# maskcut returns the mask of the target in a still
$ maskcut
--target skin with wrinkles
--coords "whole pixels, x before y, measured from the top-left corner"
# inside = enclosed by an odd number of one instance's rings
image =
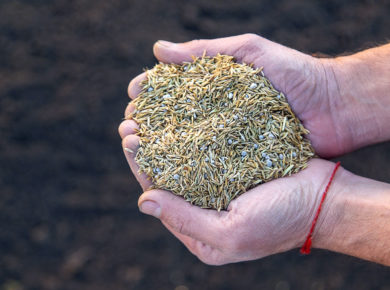
[[[133,103],[138,109],[126,117],[137,122],[140,128],[137,134],[140,138],[140,147],[137,152],[136,159],[141,171],[146,173],[153,182],[153,188],[164,189],[183,197],[188,201],[203,208],[226,209],[231,201],[251,188],[274,179],[290,175],[306,168],[308,160],[314,156],[310,143],[304,136],[309,133],[302,125],[290,108],[283,93],[276,91],[259,69],[256,70],[247,65],[235,63],[232,56],[218,55],[213,58],[203,57],[182,65],[161,63],[147,71],[147,81],[140,83],[143,89]]]
[[[379,80],[377,87],[368,84],[360,73],[368,69],[366,64],[380,63],[384,56],[390,57],[389,45],[351,57],[331,59],[317,59],[257,36],[251,34],[221,39],[192,41],[181,45],[158,41],[154,47],[154,53],[158,60],[167,63],[178,63],[191,60],[192,55],[201,56],[205,49],[210,57],[220,53],[234,56],[238,62],[253,63],[255,67],[261,67],[276,89],[284,92],[292,109],[311,133],[308,137],[317,153],[323,157],[336,156],[368,144],[390,139],[389,115],[390,98],[385,98],[390,87],[386,73],[390,68],[382,61],[380,66],[364,76],[372,76]],[[288,177],[275,180],[254,188],[230,203],[227,211],[221,212],[203,209],[193,206],[169,192],[160,190],[144,191],[139,200],[140,211],[157,217],[195,255],[205,263],[215,265],[256,259],[295,248],[302,245],[311,225],[323,191],[335,166],[333,162],[315,158],[310,161],[307,169]],[[340,252],[390,265],[390,246],[389,242],[390,230],[388,223],[390,216],[390,185],[355,176],[341,167],[337,172],[322,209],[313,238],[313,246]],[[143,175],[138,174],[138,166],[134,160],[139,138],[134,133],[138,125],[132,120],[126,120],[119,127],[123,147],[131,149],[134,153],[124,152],[133,173],[144,190],[152,183]],[[140,91],[139,83],[146,77],[142,74],[131,81],[128,91],[131,98],[135,99]],[[133,110],[134,106],[130,103],[126,110],[126,117]],[[359,94],[364,97],[373,95],[372,100],[359,99]]]

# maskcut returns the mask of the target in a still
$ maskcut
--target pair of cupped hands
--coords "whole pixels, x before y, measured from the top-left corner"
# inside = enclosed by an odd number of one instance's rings
[[[163,190],[147,190],[152,182],[144,175],[139,173],[135,159],[139,138],[136,134],[137,124],[132,120],[124,120],[119,128],[123,148],[130,148],[134,153],[124,150],[125,155],[132,171],[145,192],[140,196],[138,204],[141,212],[154,216],[194,254],[202,261],[208,264],[217,265],[260,258],[299,247],[304,243],[327,183],[335,164],[327,160],[316,158],[312,159],[305,170],[291,176],[270,181],[250,190],[231,202],[227,210],[219,212],[211,209],[202,209],[187,202],[182,198]],[[327,159],[356,149],[338,114],[340,99],[339,88],[334,70],[335,59],[322,59],[313,57],[252,34],[211,40],[198,40],[177,44],[159,40],[154,46],[154,54],[159,61],[166,63],[180,63],[191,60],[191,56],[201,56],[205,50],[210,57],[218,53],[234,56],[237,62],[252,64],[256,67],[262,67],[265,75],[277,89],[285,94],[292,109],[310,132],[308,136],[317,154]],[[316,227],[313,239],[313,247],[326,248],[326,237],[331,231],[336,221],[332,214],[332,200],[337,198],[337,191],[342,179],[348,179],[349,172],[340,167],[334,182],[329,192]],[[131,80],[128,90],[131,99],[135,99],[141,90],[139,83],[147,77],[144,73]],[[125,113],[127,117],[134,108],[130,101]]]

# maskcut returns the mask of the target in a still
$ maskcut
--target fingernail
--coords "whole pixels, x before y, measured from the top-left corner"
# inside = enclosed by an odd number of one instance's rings
[[[165,47],[169,47],[175,44],[173,43],[168,41],[162,40],[158,40],[158,45]]]
[[[161,210],[160,205],[153,201],[144,201],[140,206],[139,208],[142,213],[154,216],[154,217],[159,218],[160,216]]]

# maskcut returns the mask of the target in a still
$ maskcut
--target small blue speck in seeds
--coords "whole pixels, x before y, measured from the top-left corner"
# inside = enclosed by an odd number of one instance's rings
[[[178,105],[176,105],[175,104],[174,109],[178,109]]]
[[[176,174],[172,177],[176,180],[180,179],[179,178],[179,175],[177,174]]]
[[[283,160],[284,158],[283,154],[279,154],[279,159]]]
[[[280,99],[282,97],[279,95],[277,95],[277,99]]]
[[[263,135],[259,135],[259,139],[262,140],[264,139],[264,136]]]
[[[273,165],[271,160],[268,160],[267,159],[266,164],[268,167],[272,167],[272,165]]]
[[[153,88],[151,87],[149,87],[147,91],[149,92],[153,91]]]
[[[250,89],[254,89],[258,86],[257,85],[256,83],[252,83],[250,86]]]
[[[268,156],[264,151],[262,154],[262,157],[266,158]]]
[[[247,122],[247,117],[245,115],[243,118],[244,123],[246,120]]]
[[[192,101],[189,99],[187,99],[187,103],[190,103]]]
[[[167,99],[171,97],[171,95],[169,94],[165,94],[164,96],[163,94],[163,99]]]
[[[219,128],[224,128],[224,126],[225,125],[221,124],[220,123]]]
[[[216,141],[217,137],[215,136],[212,137],[213,141]]]
[[[236,180],[234,178],[230,178],[230,182],[234,182]]]
[[[274,139],[275,137],[271,132],[269,135],[269,138]]]
[[[249,95],[247,94],[246,93],[245,98],[249,98]]]
[[[292,152],[292,157],[296,157],[298,155],[294,152]]]
[[[258,144],[254,144],[253,148],[254,146],[254,149],[258,149],[259,145],[258,147]]]
[[[231,99],[233,98],[233,93],[230,92],[228,95],[228,98]]]
[[[228,139],[228,143],[230,146],[233,142],[231,139]]]
[[[236,120],[238,119],[238,116],[237,115],[233,115],[233,119]]]
[[[246,151],[242,151],[241,154],[242,158],[243,157],[247,156],[247,152]]]

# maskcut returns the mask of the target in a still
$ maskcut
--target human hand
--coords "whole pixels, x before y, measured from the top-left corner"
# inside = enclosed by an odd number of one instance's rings
[[[191,55],[201,56],[205,50],[211,56],[221,53],[234,56],[238,62],[251,63],[256,67],[262,67],[265,75],[277,89],[285,94],[292,109],[310,132],[308,136],[317,154],[323,157],[329,157],[342,154],[353,149],[352,136],[349,136],[350,131],[345,129],[337,114],[338,102],[338,93],[337,82],[334,78],[332,66],[334,62],[327,59],[318,59],[252,34],[246,34],[238,36],[212,40],[197,40],[180,44],[173,44],[162,41],[157,42],[154,47],[154,53],[158,60],[165,63],[180,63],[184,61],[191,61]],[[140,90],[138,83],[147,77],[144,73],[133,79],[129,86],[129,96],[133,99],[137,96]],[[120,130],[125,130],[126,126],[135,127],[130,121],[125,121]],[[132,109],[131,103],[127,110],[127,115]]]
[[[231,203],[227,212],[220,213],[195,207],[168,192],[160,190],[148,191],[141,196],[139,203],[141,211],[159,217],[166,227],[186,245],[194,254],[207,263],[218,264],[253,259],[294,248],[303,242],[311,223],[319,196],[333,164],[322,160],[312,160],[307,169],[291,177],[276,180],[260,186],[246,193]],[[255,67],[263,66],[265,74],[277,89],[285,93],[292,108],[308,129],[312,131],[309,137],[317,153],[326,156],[336,155],[346,150],[337,129],[338,124],[335,120],[329,105],[331,96],[327,80],[329,76],[323,61],[301,53],[253,35],[245,35],[221,40],[199,41],[182,44],[169,44],[160,42],[155,45],[154,52],[159,60],[168,63],[178,63],[191,60],[191,55],[199,56],[206,50],[208,55],[223,54],[233,55],[238,62],[253,63]],[[132,148],[136,151],[138,139],[134,134],[137,124],[130,119],[122,123],[119,130],[122,137],[124,148]],[[132,153],[125,152],[130,167],[145,191],[149,188],[151,181],[144,175],[140,175]],[[133,80],[129,86],[129,96],[134,99],[140,91],[139,82],[146,77],[144,73]],[[131,103],[126,110],[126,116],[134,109]],[[158,210],[152,212],[152,205],[160,205]]]
[[[369,74],[357,73],[373,67],[366,64],[378,64],[389,46],[379,49],[358,54],[356,58],[347,58],[343,62],[327,59],[316,59],[254,35],[243,35],[224,39],[195,41],[183,44],[157,43],[154,48],[155,55],[160,61],[178,63],[191,60],[190,55],[200,56],[205,49],[210,56],[218,53],[232,55],[240,62],[253,63],[256,67],[263,66],[266,77],[270,79],[274,86],[285,93],[294,111],[312,133],[308,135],[317,153],[323,156],[334,156],[368,144],[385,140],[390,134],[383,126],[387,124],[386,98],[382,98],[388,91],[380,69],[370,71],[379,87],[358,85],[348,78],[356,75],[366,85]],[[218,264],[255,259],[301,246],[309,230],[322,192],[335,165],[327,161],[314,159],[309,162],[308,168],[292,176],[275,180],[252,189],[231,202],[227,211],[220,212],[198,208],[189,204],[181,198],[163,190],[146,191],[138,200],[141,211],[155,216],[196,255],[203,261],[210,264]],[[312,246],[340,252],[389,265],[388,240],[388,185],[355,176],[340,167],[333,182],[318,220]],[[135,135],[136,123],[130,119],[121,124],[119,131],[123,141],[123,147],[137,151],[139,137]],[[124,152],[133,172],[144,190],[148,189],[152,182],[144,174],[140,175],[132,152]],[[129,84],[129,96],[134,99],[140,91],[139,82],[146,77],[143,73]],[[126,110],[126,117],[135,108],[130,104]],[[364,96],[373,96],[375,99],[359,98],[359,92]],[[352,92],[353,98],[348,98],[348,92]]]
[[[138,173],[138,167],[135,161],[135,156],[138,145],[138,136],[130,134],[123,139],[123,146],[134,152],[125,151],[125,155],[134,174],[145,192],[141,195],[138,203],[141,211],[160,219],[169,231],[173,234],[195,255],[204,263],[215,265],[258,259],[273,254],[286,251],[301,246],[304,242],[309,230],[324,189],[331,173],[334,168],[334,163],[319,159],[312,159],[306,169],[289,177],[277,179],[250,190],[230,203],[227,211],[219,211],[208,209],[202,209],[189,203],[182,198],[164,190],[148,190],[151,181]],[[349,174],[340,168],[329,192],[318,221],[312,247],[324,247],[329,236],[330,229],[337,223],[338,215],[332,206],[339,203],[334,200],[338,198],[340,183],[349,178],[341,175]]]

